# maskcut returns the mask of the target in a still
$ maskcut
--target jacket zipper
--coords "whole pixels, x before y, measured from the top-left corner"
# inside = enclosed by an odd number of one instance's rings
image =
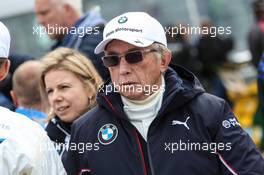
[[[140,154],[142,162],[144,175],[148,175],[147,170],[146,161],[145,163],[145,158],[144,156],[142,147],[137,133],[136,128],[134,128],[134,130],[136,137],[137,144],[139,148],[140,152]],[[112,110],[118,115],[119,115],[116,111],[112,104],[107,97],[104,96],[104,98]],[[150,165],[151,171],[152,173],[154,173],[152,165]],[[148,142],[147,145],[147,149],[149,150],[148,145]],[[148,156],[150,159],[149,152],[149,151],[148,152]],[[153,175],[155,174],[153,174],[151,174]]]
[[[150,157],[151,153],[150,155],[149,143],[147,141],[147,151],[149,162],[150,169],[151,173],[151,175],[155,175],[153,165],[151,155]]]
[[[136,139],[139,149],[142,162],[144,175],[148,175],[147,172],[146,164],[144,156],[143,151],[141,144],[139,140],[138,133],[137,135],[136,129],[134,130],[136,137]]]

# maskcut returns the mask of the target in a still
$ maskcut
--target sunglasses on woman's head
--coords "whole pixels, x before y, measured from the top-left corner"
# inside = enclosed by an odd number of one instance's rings
[[[127,63],[128,62],[130,64],[134,64],[142,61],[144,56],[144,53],[156,52],[158,50],[152,49],[147,49],[143,50],[138,50],[127,52],[123,54],[119,55],[107,55],[102,57],[103,63],[105,67],[110,67],[117,66],[120,62],[121,58],[124,57]]]

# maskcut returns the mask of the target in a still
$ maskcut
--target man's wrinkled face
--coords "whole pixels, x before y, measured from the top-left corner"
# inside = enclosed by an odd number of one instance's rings
[[[129,99],[134,100],[145,100],[148,96],[144,90],[140,90],[139,86],[140,87],[144,87],[161,86],[161,62],[156,56],[155,58],[154,52],[145,52],[143,55],[143,60],[139,62],[131,64],[126,61],[122,55],[122,57],[119,64],[115,66],[109,67],[109,69],[112,81],[120,90],[120,94]],[[107,46],[105,51],[105,55],[121,55],[132,51],[139,50],[143,50],[147,48],[139,48],[135,46],[125,42],[118,40],[112,40]]]
[[[35,11],[37,19],[37,20],[46,30],[47,32],[49,29],[48,36],[52,39],[60,39],[64,36],[63,32],[59,31],[59,27],[65,27],[65,18],[64,20],[65,15],[65,11],[63,7],[63,5],[58,4],[57,0],[36,0],[35,3]],[[57,30],[57,31],[55,30],[56,28]]]

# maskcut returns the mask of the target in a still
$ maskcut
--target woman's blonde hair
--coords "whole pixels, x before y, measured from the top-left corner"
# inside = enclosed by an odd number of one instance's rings
[[[40,86],[42,97],[43,98],[47,98],[45,81],[44,80],[47,73],[52,70],[64,70],[69,71],[76,75],[83,84],[91,90],[94,91],[92,97],[86,97],[89,98],[90,102],[89,106],[87,106],[87,110],[90,109],[96,105],[96,94],[100,87],[103,83],[101,78],[90,60],[80,53],[79,52],[72,49],[66,48],[61,47],[51,52],[44,56],[41,60],[43,63],[43,68],[41,74]],[[50,114],[48,116],[48,121],[50,121],[55,115],[53,111],[51,110]]]

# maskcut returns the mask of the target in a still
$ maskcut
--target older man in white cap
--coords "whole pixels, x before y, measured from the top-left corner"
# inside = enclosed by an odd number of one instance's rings
[[[99,53],[104,51],[105,55],[102,59],[104,64],[110,70],[111,81],[107,82],[98,94],[97,100],[99,105],[85,115],[73,125],[70,145],[86,144],[84,151],[71,146],[63,160],[68,175],[82,174],[111,175],[170,175],[174,174],[185,175],[264,175],[264,160],[248,135],[243,130],[226,102],[221,99],[206,93],[196,77],[190,72],[179,66],[168,67],[171,57],[171,53],[167,48],[167,43],[163,26],[155,19],[144,12],[129,12],[121,15],[111,20],[104,29],[104,40],[96,47],[95,52]]]
[[[62,164],[60,158],[55,150],[53,145],[44,131],[41,126],[22,115],[12,112],[5,108],[0,107],[0,175],[39,175],[43,174],[48,175],[62,175],[66,174]],[[8,30],[4,24],[0,21],[0,81],[4,79],[8,72],[10,64],[10,61],[8,60],[8,56],[10,44],[10,35]]]

